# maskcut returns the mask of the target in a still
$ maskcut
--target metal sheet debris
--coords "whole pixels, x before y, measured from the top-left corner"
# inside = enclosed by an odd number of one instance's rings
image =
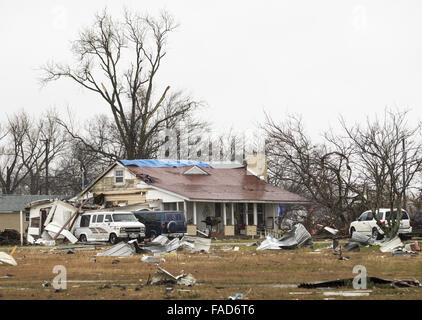
[[[17,266],[17,263],[14,258],[10,255],[4,252],[0,252],[0,263],[3,264],[11,265],[13,266]]]
[[[356,231],[352,233],[351,241],[360,243],[364,245],[373,244],[375,243],[374,239],[370,237],[359,232]]]
[[[170,241],[167,237],[161,235],[155,239],[150,243],[140,248],[142,249],[151,252],[155,255],[158,255],[167,253],[172,252],[180,248],[184,248],[188,249],[192,252],[208,252],[211,244],[211,239],[189,236],[184,236],[180,241],[177,237]]]
[[[393,252],[395,249],[402,248],[405,246],[397,235],[396,237],[387,242],[381,243],[380,247],[380,251],[384,253],[387,252]]]
[[[267,237],[256,250],[264,250],[273,249],[277,250],[285,248],[286,249],[292,249],[297,247],[308,246],[312,246],[312,238],[310,234],[302,224],[298,223],[293,226],[294,227],[279,239],[275,239],[272,235],[267,235]]]
[[[207,238],[188,236],[184,236],[181,240],[181,245],[189,247],[191,243],[194,247],[190,246],[191,252],[207,252],[208,254],[211,244],[211,239]]]
[[[65,237],[73,244],[77,242],[78,242],[78,240],[69,230],[63,229],[62,230],[62,226],[57,225],[53,223],[49,223],[45,228],[45,230],[52,232],[54,234],[56,234],[60,232],[60,235],[62,235]]]
[[[97,256],[132,256],[136,251],[134,245],[128,243],[122,242],[121,242],[102,252],[98,253],[97,252]]]
[[[158,269],[152,278],[147,284],[154,285],[163,285],[163,284],[167,285],[176,284],[188,286],[192,286],[196,283],[196,279],[189,273],[190,274],[184,274],[184,272],[177,276],[173,276],[172,274],[165,270],[159,267],[158,268]]]

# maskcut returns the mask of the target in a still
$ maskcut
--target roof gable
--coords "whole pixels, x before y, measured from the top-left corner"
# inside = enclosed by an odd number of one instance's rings
[[[183,174],[186,175],[206,175],[210,174],[200,168],[196,166],[194,166],[184,172]]]

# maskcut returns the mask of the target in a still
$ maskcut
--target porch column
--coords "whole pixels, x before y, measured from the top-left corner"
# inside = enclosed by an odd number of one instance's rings
[[[231,224],[234,225],[234,204],[232,201],[231,206]]]
[[[222,203],[223,207],[223,223],[224,221],[223,225],[226,226],[227,222],[226,224],[227,219],[226,212],[226,203],[224,202]]]
[[[248,203],[245,203],[244,207],[245,221],[246,225],[250,225],[248,223]]]
[[[176,211],[179,211],[179,202],[176,202]]]
[[[184,210],[185,220],[188,221],[188,217],[187,206],[187,202],[185,199],[183,202]]]
[[[277,211],[277,206],[279,205],[275,204],[272,204],[273,218],[273,228],[276,232],[278,230],[278,226],[276,222],[277,221],[276,218],[276,214],[279,214],[275,211]]]
[[[196,227],[197,224],[197,211],[196,202],[193,202],[193,222]]]
[[[258,223],[257,208],[257,203],[253,203],[253,214],[254,224],[256,227]]]

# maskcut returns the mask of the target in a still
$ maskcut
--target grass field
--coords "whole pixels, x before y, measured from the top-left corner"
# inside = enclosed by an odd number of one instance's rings
[[[378,287],[368,286],[369,296],[357,297],[332,296],[330,292],[353,291],[353,287],[347,287],[327,290],[315,289],[299,289],[295,287],[298,283],[351,278],[357,275],[352,273],[354,265],[364,265],[369,276],[393,279],[403,279],[422,280],[422,255],[412,256],[393,257],[391,253],[381,253],[378,247],[363,247],[360,252],[345,253],[351,260],[341,261],[326,247],[331,243],[322,241],[314,244],[314,249],[307,248],[292,250],[256,251],[256,247],[248,247],[244,241],[239,243],[239,251],[225,250],[233,246],[233,241],[228,241],[226,246],[222,241],[213,242],[210,253],[191,254],[184,250],[162,256],[167,260],[159,265],[176,276],[183,270],[193,275],[198,282],[192,287],[180,286],[146,286],[146,282],[157,270],[157,264],[142,262],[140,254],[129,257],[95,257],[102,248],[92,251],[77,251],[73,254],[66,254],[66,250],[52,250],[46,247],[19,247],[13,255],[19,266],[0,265],[0,299],[225,299],[239,292],[244,294],[247,299],[422,299],[422,288],[393,288],[389,286]],[[43,282],[52,282],[56,275],[52,272],[55,265],[64,265],[67,271],[67,289],[59,292],[50,286],[42,287]],[[12,247],[0,247],[0,251],[10,252]],[[117,265],[111,262],[119,259]]]

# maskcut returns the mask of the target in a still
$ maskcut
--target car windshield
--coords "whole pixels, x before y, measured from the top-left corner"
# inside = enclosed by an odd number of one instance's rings
[[[114,222],[121,222],[126,221],[124,222],[138,221],[134,215],[130,213],[126,214],[113,214],[113,218]]]

